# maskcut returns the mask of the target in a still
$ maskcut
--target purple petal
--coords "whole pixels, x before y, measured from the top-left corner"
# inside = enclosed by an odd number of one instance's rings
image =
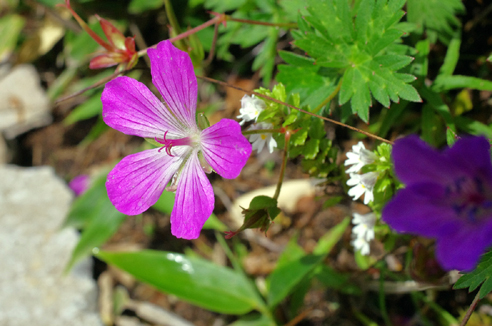
[[[443,153],[451,159],[456,164],[462,167],[463,171],[468,171],[475,176],[479,176],[487,180],[492,181],[492,167],[490,155],[490,142],[484,137],[465,137],[460,139],[450,148]]]
[[[190,239],[196,239],[200,234],[202,227],[213,211],[214,205],[214,196],[213,189],[201,166],[196,152],[193,152],[189,157],[182,170],[178,180],[175,202],[171,216],[171,231],[173,235],[179,238]]]
[[[436,256],[441,266],[446,270],[456,269],[462,271],[470,271],[474,269],[478,263],[481,256],[492,243],[492,222],[490,221],[484,225],[483,224],[470,226],[463,223],[462,227],[457,232],[438,239],[437,242]]]
[[[157,201],[171,178],[178,169],[183,160],[180,155],[172,157],[168,156],[164,151],[158,152],[157,148],[126,156],[116,165],[107,177],[106,186],[109,198],[118,211],[128,215],[136,215],[145,211]],[[186,147],[178,147],[174,150],[186,150]]]
[[[89,175],[83,174],[84,175],[79,175],[71,180],[68,185],[72,189],[76,196],[79,196],[83,194],[89,188],[90,180],[90,179]]]
[[[223,119],[216,124],[208,128],[203,131],[201,137],[203,153],[205,159],[219,175],[225,178],[232,179],[237,177],[246,163],[252,151],[252,147],[249,141],[242,135],[240,125],[236,121],[228,119]]]
[[[412,135],[396,141],[392,151],[392,157],[394,162],[396,174],[400,180],[408,186],[412,184],[423,182],[435,182],[441,184],[448,184],[449,180],[464,172],[446,156],[431,147],[417,136]]]
[[[435,184],[421,183],[423,184],[414,185],[398,191],[396,195],[384,208],[382,214],[382,220],[386,222],[391,228],[398,232],[416,234],[427,237],[436,237],[454,232],[459,228],[461,223],[459,218],[449,204],[445,199],[445,191],[444,187]]]
[[[147,138],[163,137],[165,131],[169,131],[169,136],[174,137],[178,137],[185,134],[183,127],[177,120],[145,85],[129,77],[119,77],[107,83],[101,97],[103,105],[103,119],[106,124],[111,127],[126,134]]]
[[[147,52],[151,62],[151,71],[153,84],[157,87],[162,96],[166,106],[176,115],[181,122],[187,124],[188,129],[197,129],[196,122],[197,84],[196,78],[191,60],[187,53],[174,47],[170,41],[166,40],[159,43],[155,49],[149,49]]]

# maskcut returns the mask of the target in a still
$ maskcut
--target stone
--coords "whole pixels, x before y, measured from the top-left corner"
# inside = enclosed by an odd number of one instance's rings
[[[7,73],[0,76],[0,129],[4,134],[6,138],[11,139],[31,129],[49,124],[52,120],[50,109],[50,102],[46,92],[41,88],[39,75],[33,65],[23,64],[15,67]]]
[[[2,264],[2,270],[0,274],[0,325],[17,326],[33,325],[40,326],[103,326],[97,312],[97,287],[92,277],[90,260],[85,260],[64,276],[64,269],[78,240],[78,233],[73,229],[59,229],[70,207],[73,195],[64,182],[55,175],[53,169],[48,167],[24,168],[8,165],[0,166],[0,252],[0,260]]]

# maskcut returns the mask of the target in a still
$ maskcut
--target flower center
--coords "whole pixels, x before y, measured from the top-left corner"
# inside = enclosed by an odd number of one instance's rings
[[[165,149],[167,154],[172,157],[175,156],[171,154],[171,151],[172,147],[177,146],[194,146],[197,142],[197,140],[191,137],[187,137],[175,139],[168,139],[166,138],[167,132],[168,131],[166,131],[163,138],[155,138],[155,141],[159,143],[164,145],[158,150],[159,152],[164,149]]]
[[[452,202],[452,206],[456,214],[472,222],[475,222],[483,217],[492,213],[492,198],[486,194],[482,181],[478,178],[474,178],[462,177],[455,180],[453,184],[449,185],[446,189],[446,195]]]

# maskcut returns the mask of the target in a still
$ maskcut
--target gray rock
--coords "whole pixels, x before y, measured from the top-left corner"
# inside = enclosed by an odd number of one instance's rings
[[[69,209],[73,196],[63,181],[56,177],[53,170],[49,167],[33,168],[23,168],[7,165],[0,167],[0,257],[2,267],[0,274],[0,326],[24,326],[28,325],[45,326],[98,326],[102,324],[97,312],[97,291],[95,282],[91,278],[91,264],[88,259],[67,275],[63,275],[63,271],[72,251],[78,240],[78,233],[72,229],[59,229]]]
[[[33,65],[25,64],[14,67],[8,74],[0,76],[0,129],[9,140],[31,129],[49,124],[52,120],[50,110],[50,103],[45,91],[41,88],[39,75]]]

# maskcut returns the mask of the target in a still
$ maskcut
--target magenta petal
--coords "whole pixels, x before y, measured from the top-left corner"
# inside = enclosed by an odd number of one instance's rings
[[[157,201],[171,178],[178,169],[183,160],[181,156],[170,157],[164,151],[158,152],[158,149],[152,149],[127,156],[118,163],[108,175],[106,185],[109,198],[118,211],[128,215],[136,215],[145,211]]]
[[[409,185],[422,182],[435,182],[441,184],[448,184],[450,177],[462,174],[462,170],[444,155],[431,147],[417,136],[412,135],[401,139],[396,140],[392,151],[392,155],[395,166],[395,172],[399,179],[408,186]]]
[[[200,234],[202,227],[213,211],[214,205],[214,196],[213,189],[201,166],[196,151],[190,155],[179,176],[176,195],[175,202],[171,216],[171,233],[178,238],[191,239],[196,239]]]
[[[454,232],[460,227],[461,222],[447,201],[443,200],[446,196],[444,187],[434,184],[427,184],[423,183],[418,185],[410,186],[404,189],[399,190],[395,196],[384,208],[382,214],[382,220],[388,224],[393,229],[398,232],[416,234],[428,237],[433,237]]]
[[[464,222],[460,229],[453,234],[437,239],[437,245],[436,254],[439,264],[446,270],[456,269],[462,271],[470,271],[475,268],[479,261],[480,257],[492,243],[492,224],[490,221],[485,225],[467,226]]]
[[[175,137],[179,137],[185,133],[182,126],[176,119],[147,87],[142,83],[128,77],[119,77],[107,83],[101,97],[103,105],[103,120],[109,126],[126,134],[147,138],[163,137],[165,131],[168,131],[168,136]]]
[[[232,179],[237,177],[246,163],[252,151],[252,146],[248,140],[242,135],[239,123],[233,120],[227,119],[223,119],[216,124],[204,130],[201,137],[203,153],[205,159],[218,174],[225,178]]]
[[[148,49],[147,52],[151,62],[151,71],[153,84],[155,85],[161,94],[165,103],[181,122],[188,124],[188,129],[197,129],[196,122],[197,84],[196,78],[191,60],[187,53],[174,47],[170,41],[164,41],[159,43],[155,49]]]

